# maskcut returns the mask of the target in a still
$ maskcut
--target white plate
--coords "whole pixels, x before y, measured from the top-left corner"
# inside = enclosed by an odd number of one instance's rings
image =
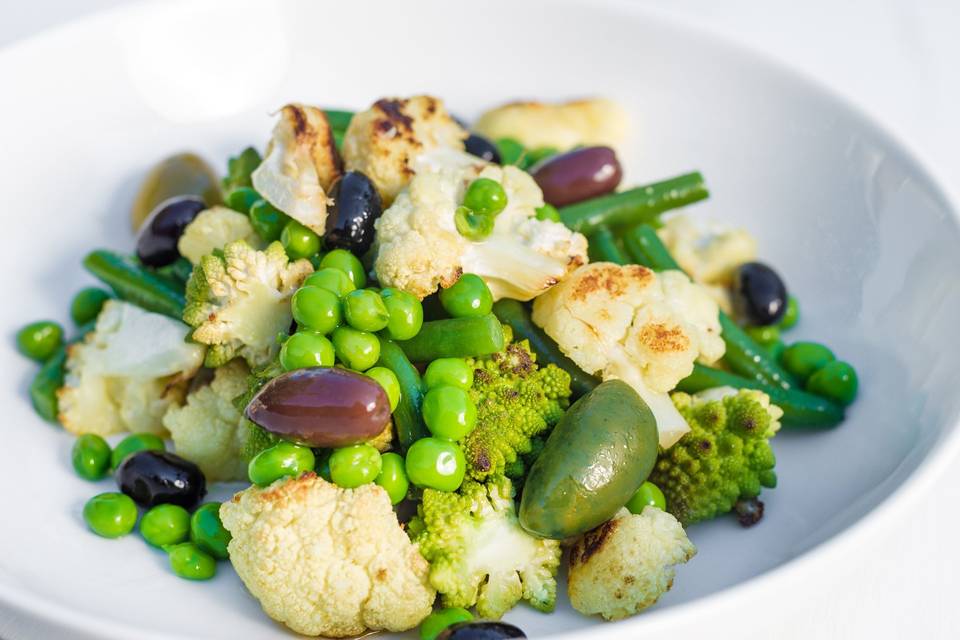
[[[802,303],[802,323],[789,337],[823,340],[857,366],[863,391],[845,424],[830,433],[784,432],[775,439],[780,487],[763,495],[768,509],[761,525],[744,531],[730,517],[690,529],[700,554],[679,572],[675,587],[652,612],[612,626],[572,613],[564,597],[550,617],[520,607],[507,617],[536,637],[584,630],[629,636],[685,625],[712,612],[748,609],[759,595],[802,596],[804,574],[838,560],[881,510],[892,514],[930,479],[957,443],[954,425],[960,404],[953,385],[960,374],[960,348],[953,332],[959,312],[960,237],[951,207],[907,152],[863,117],[802,78],[728,44],[619,4],[489,2],[456,11],[451,3],[302,2],[264,3],[200,1],[149,4],[111,13],[52,32],[0,53],[0,174],[3,178],[3,331],[9,337],[22,322],[43,316],[65,320],[70,293],[91,281],[78,266],[84,253],[96,246],[130,249],[127,210],[138,181],[151,162],[174,151],[194,148],[218,163],[246,144],[264,145],[273,122],[268,114],[289,99],[356,109],[383,95],[429,92],[445,97],[454,111],[466,117],[507,98],[606,95],[622,101],[635,117],[635,133],[626,162],[632,181],[654,180],[694,169],[703,170],[714,196],[689,213],[746,225],[760,238],[763,258],[776,265]],[[67,459],[72,438],[35,418],[24,392],[34,368],[16,355],[6,340],[0,397],[7,412],[0,458],[3,514],[0,518],[0,634],[10,640],[32,637],[189,638],[290,637],[265,617],[226,565],[213,583],[192,584],[172,577],[160,555],[135,536],[109,542],[86,532],[79,513],[85,498],[112,485],[86,483],[73,475]]]

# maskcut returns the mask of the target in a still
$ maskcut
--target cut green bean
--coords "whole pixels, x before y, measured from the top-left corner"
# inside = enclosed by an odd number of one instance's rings
[[[424,392],[424,386],[419,372],[410,362],[402,349],[390,339],[381,338],[380,356],[377,364],[386,368],[394,373],[400,386],[400,400],[393,412],[393,419],[401,446],[406,448],[419,439],[430,435],[422,417],[421,408]]]
[[[822,397],[802,391],[773,388],[755,379],[751,379],[728,372],[712,368],[699,364],[695,364],[693,373],[679,383],[677,390],[692,393],[712,388],[727,386],[739,389],[754,389],[762,391],[768,395],[772,403],[780,407],[784,412],[782,422],[787,425],[812,428],[825,428],[837,425],[844,420],[844,411],[842,407]]]
[[[348,127],[353,117],[354,113],[350,111],[329,109],[325,109],[324,112],[327,118],[330,128],[334,130],[345,131]]]
[[[479,317],[462,317],[425,322],[417,336],[409,340],[397,342],[411,362],[429,362],[439,358],[482,356],[498,352],[505,348],[505,340],[501,324],[492,313]]]
[[[537,361],[540,366],[552,364],[566,371],[571,377],[572,400],[587,393],[600,383],[599,379],[583,371],[561,351],[559,347],[549,336],[533,323],[524,305],[516,300],[502,299],[494,304],[493,312],[501,322],[510,326],[513,331],[515,340],[522,339],[528,340],[530,347],[537,355]]]
[[[607,226],[599,226],[589,238],[589,255],[591,262],[611,262],[622,266],[630,261],[617,244],[615,236]]]
[[[629,226],[654,220],[660,213],[708,198],[709,193],[699,172],[694,172],[659,182],[613,194],[598,197],[560,208],[560,216],[565,225],[588,236],[592,235],[599,225],[613,228]]]
[[[183,293],[175,288],[170,282],[138,265],[128,258],[107,250],[96,250],[87,255],[83,262],[84,267],[112,289],[120,298],[148,310],[181,319],[185,302]]]

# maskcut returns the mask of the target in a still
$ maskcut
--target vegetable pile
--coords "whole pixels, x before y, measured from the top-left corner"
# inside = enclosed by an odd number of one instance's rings
[[[31,322],[15,336],[20,352],[42,365],[29,389],[37,413],[75,435],[72,466],[85,481],[114,477],[118,489],[93,496],[82,511],[89,530],[107,539],[138,531],[149,545],[166,552],[172,573],[190,580],[210,580],[227,560],[268,615],[304,635],[336,637],[419,628],[422,639],[526,638],[519,628],[497,620],[521,602],[547,613],[557,606],[559,564],[567,557],[566,591],[575,610],[614,621],[653,606],[696,552],[685,528],[731,513],[746,527],[762,520],[761,492],[777,487],[775,436],[781,428],[827,428],[839,424],[858,391],[857,372],[823,344],[781,340],[799,321],[799,305],[775,270],[757,260],[757,243],[745,230],[706,226],[675,210],[708,198],[699,172],[618,191],[623,173],[616,150],[625,140],[626,114],[610,100],[583,100],[561,104],[513,103],[486,112],[469,131],[436,97],[384,98],[358,113],[294,104],[283,106],[262,153],[250,146],[231,159],[222,178],[194,153],[167,157],[148,174],[130,212],[137,238],[131,255],[98,248],[82,261],[105,286],[82,289],[71,302],[72,338],[54,321]],[[209,482],[245,483],[228,503],[202,502]]]

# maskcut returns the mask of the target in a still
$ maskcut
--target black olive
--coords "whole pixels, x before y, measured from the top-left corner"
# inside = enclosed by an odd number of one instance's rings
[[[172,453],[152,450],[144,450],[126,457],[116,470],[116,479],[120,490],[142,506],[149,507],[166,503],[179,505],[189,509],[198,503],[206,493],[205,478],[197,465]]]
[[[763,264],[755,262],[742,264],[736,272],[733,292],[736,311],[749,325],[762,326],[776,324],[783,316],[786,310],[788,298],[786,288],[782,280],[774,270]]]
[[[437,636],[436,640],[500,640],[526,638],[528,637],[517,627],[508,623],[500,622],[493,622],[473,621],[455,624],[447,628]]]
[[[138,238],[136,250],[137,256],[144,265],[152,267],[161,267],[175,262],[180,256],[177,246],[178,241],[187,225],[207,206],[199,196],[178,196],[164,201],[157,206],[145,221]]]
[[[466,152],[490,162],[497,164],[501,164],[501,158],[498,149],[491,141],[484,137],[477,134],[472,133],[465,142],[465,148]]]
[[[374,239],[374,222],[382,214],[382,203],[377,189],[366,175],[358,171],[349,171],[336,181],[331,188],[329,195],[333,200],[333,205],[328,211],[324,239],[327,248],[344,248],[360,256],[368,250]]]

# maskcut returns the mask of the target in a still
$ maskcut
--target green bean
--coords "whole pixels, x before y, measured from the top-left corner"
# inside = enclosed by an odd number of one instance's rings
[[[229,158],[227,175],[221,179],[221,189],[224,194],[229,193],[235,189],[241,187],[252,187],[252,174],[262,161],[261,155],[254,147],[247,147],[236,156]]]
[[[572,400],[584,395],[600,383],[599,379],[583,371],[559,349],[558,345],[538,327],[533,323],[523,304],[515,300],[503,299],[494,304],[493,312],[501,322],[510,326],[513,330],[515,339],[526,339],[537,356],[537,360],[540,366],[552,364],[566,371],[571,377]]]
[[[501,324],[493,314],[483,316],[455,318],[425,322],[417,336],[409,340],[396,342],[412,362],[429,362],[439,358],[481,356],[499,352],[506,346]]]
[[[699,172],[694,172],[663,181],[617,193],[594,198],[561,208],[560,215],[563,222],[570,228],[589,236],[601,225],[613,228],[627,226],[652,221],[662,212],[690,204],[707,198],[709,193]]]
[[[400,400],[393,412],[393,419],[400,443],[404,448],[409,447],[416,440],[430,435],[422,418],[421,409],[424,392],[424,386],[419,372],[409,361],[401,348],[392,340],[381,338],[381,347],[378,365],[385,367],[394,373],[400,386]]]
[[[183,290],[193,271],[193,264],[185,258],[181,257],[172,263],[163,267],[157,269],[153,272],[166,279],[178,290]]]
[[[94,250],[84,259],[83,264],[86,269],[110,287],[121,298],[148,310],[164,314],[178,319],[182,317],[185,300],[183,293],[177,290],[169,282],[138,265],[128,258],[107,250]]]
[[[733,371],[772,388],[793,389],[798,386],[794,379],[766,350],[747,334],[724,312],[720,310],[719,317],[722,337],[726,345],[725,361]],[[639,225],[625,235],[624,243],[629,254],[639,263],[656,270],[681,269],[660,240],[653,228],[648,225]]]
[[[50,422],[58,422],[58,405],[57,392],[64,382],[64,368],[68,346],[82,339],[95,326],[95,322],[90,322],[80,328],[76,337],[67,344],[61,346],[43,365],[31,382],[29,389],[31,401],[37,413],[44,419]]]
[[[620,265],[626,264],[630,261],[617,244],[615,237],[608,227],[599,225],[589,239],[589,257],[592,262],[602,261],[603,262],[611,262]]]
[[[324,112],[328,121],[330,128],[334,130],[345,131],[349,125],[354,113],[350,111],[327,109]]]
[[[782,420],[784,424],[795,426],[813,428],[825,428],[837,425],[845,418],[843,408],[826,399],[810,393],[793,389],[772,388],[759,381],[695,363],[693,373],[679,383],[677,390],[693,393],[706,389],[725,386],[741,389],[755,389],[765,392],[770,398],[772,403],[780,407],[784,412]]]

